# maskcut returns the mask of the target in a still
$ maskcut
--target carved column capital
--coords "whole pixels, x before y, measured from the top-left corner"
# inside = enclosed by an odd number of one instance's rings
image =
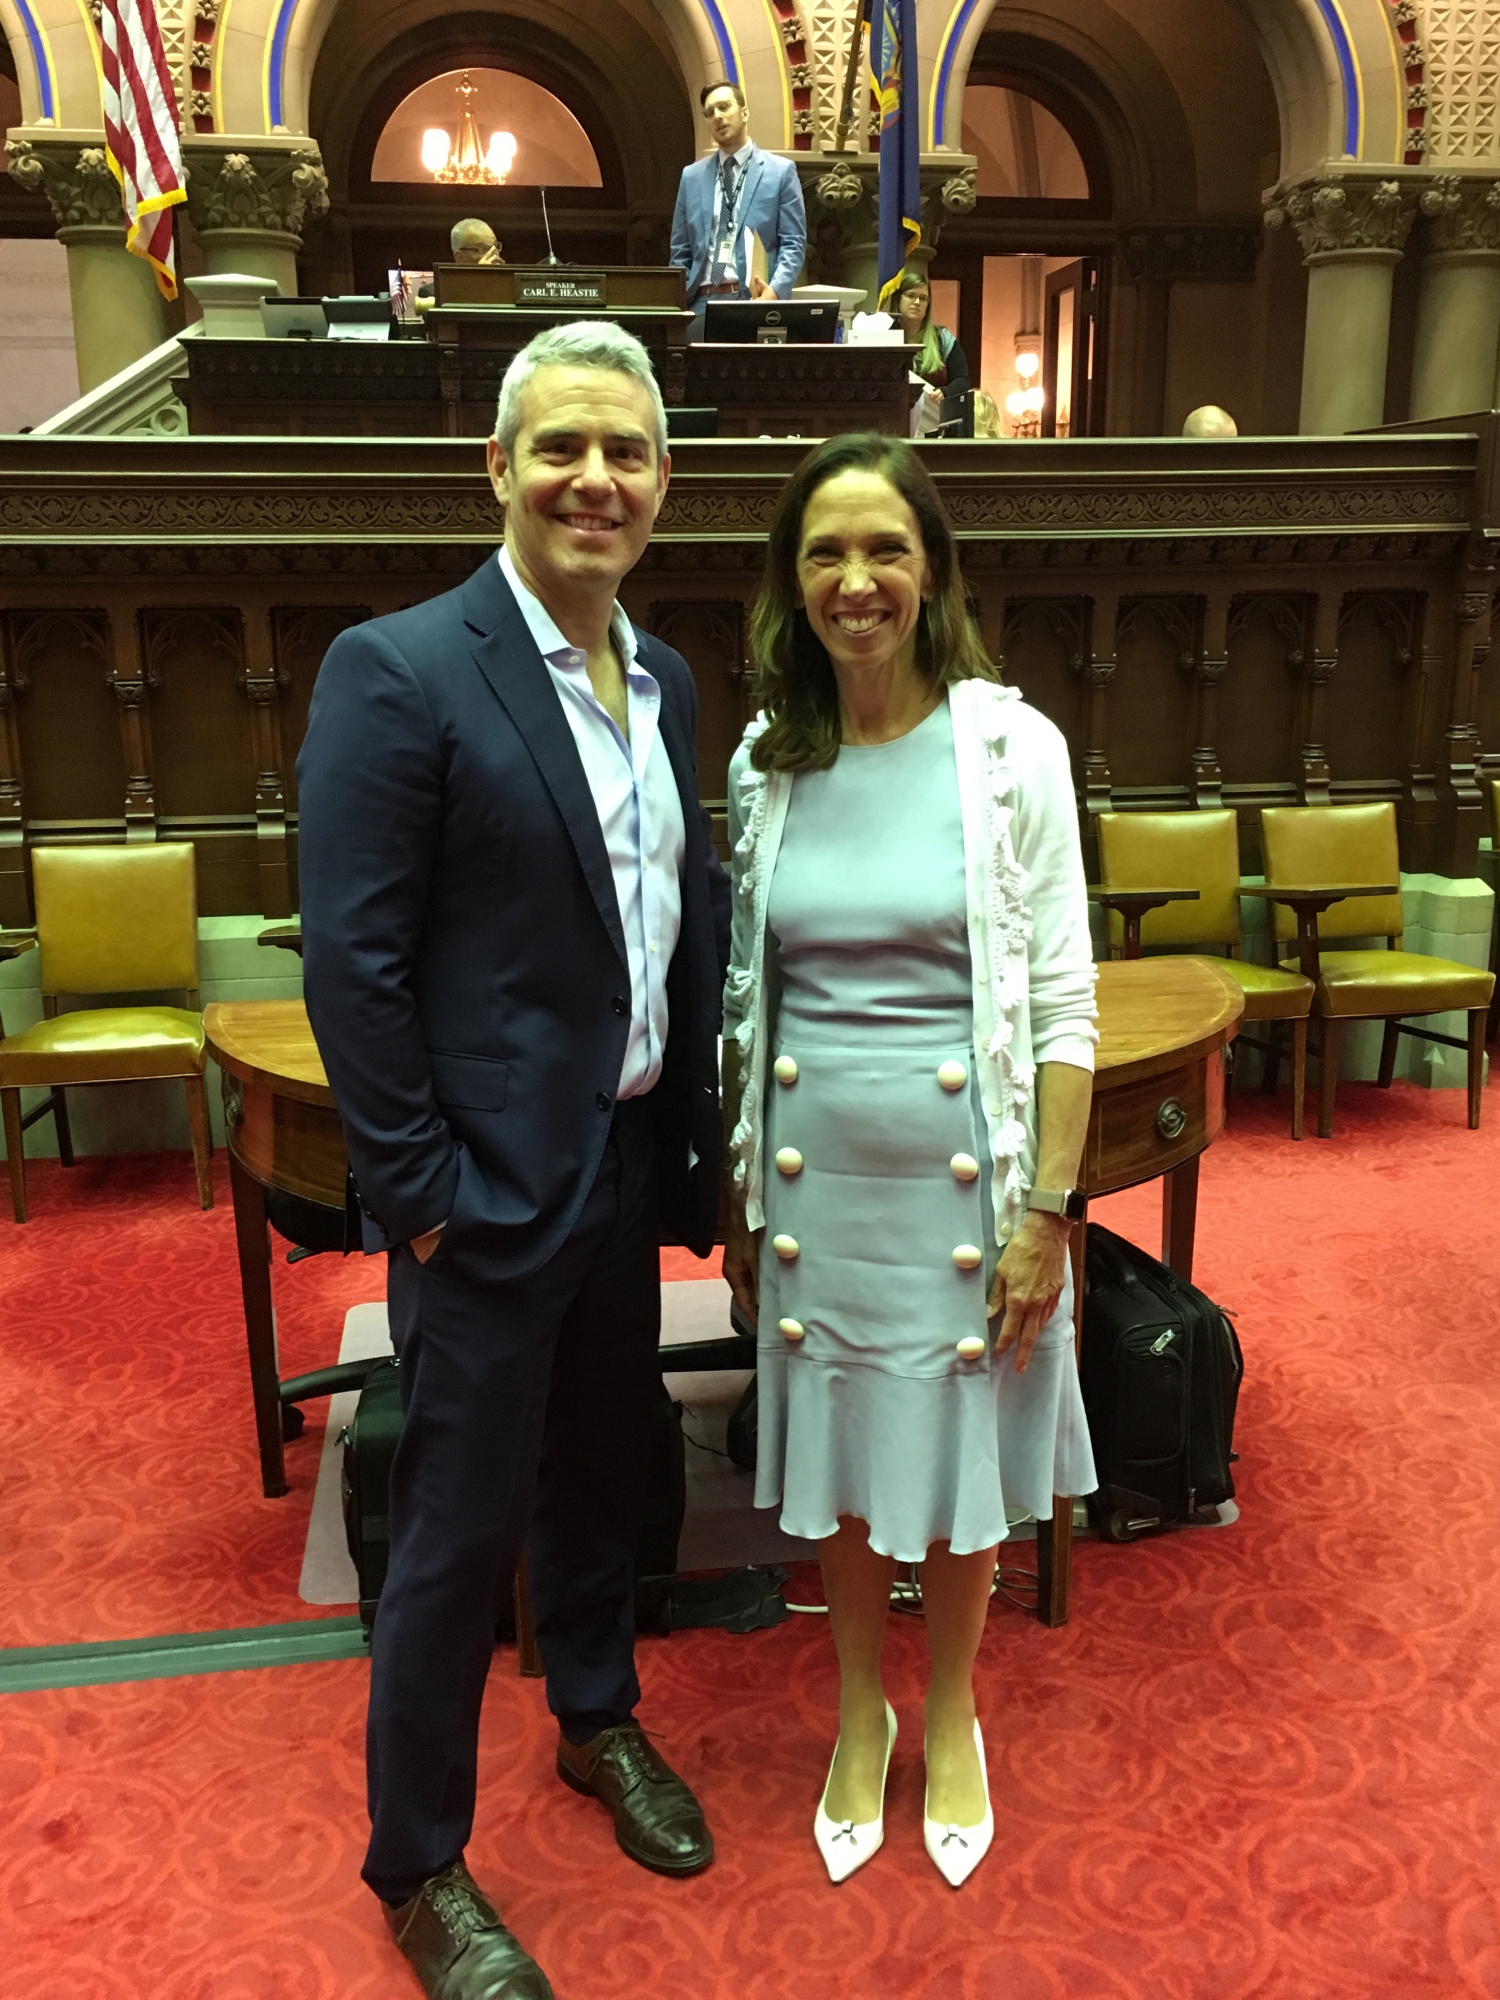
[[[1430,251],[1436,255],[1482,252],[1500,253],[1500,179],[1447,173],[1435,176],[1419,197],[1419,211],[1427,219]]]
[[[228,230],[250,230],[300,238],[305,217],[322,215],[328,207],[327,179],[317,146],[309,140],[285,149],[254,148],[229,141],[210,146],[191,144],[184,149],[189,214],[199,235]]]
[[[1348,173],[1331,169],[1293,182],[1281,182],[1263,196],[1266,228],[1294,227],[1307,260],[1363,253],[1399,257],[1417,210],[1421,182],[1408,177]]]
[[[5,150],[8,170],[12,178],[26,190],[44,194],[49,202],[59,231],[87,227],[125,230],[118,184],[110,170],[103,147],[18,138],[6,141]]]

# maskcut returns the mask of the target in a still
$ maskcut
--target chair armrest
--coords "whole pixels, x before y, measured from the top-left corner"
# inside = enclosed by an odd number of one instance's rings
[[[1399,893],[1399,885],[1291,885],[1266,883],[1262,885],[1241,885],[1241,895],[1282,903],[1294,911],[1298,927],[1299,968],[1303,975],[1316,982],[1320,975],[1318,916],[1336,902],[1359,897],[1386,897]]]
[[[0,932],[0,961],[12,959],[36,947],[39,940],[34,932]]]
[[[302,937],[300,919],[289,923],[269,926],[258,933],[256,941],[259,946],[287,949],[302,957]]]
[[[1088,885],[1086,894],[1106,909],[1118,911],[1122,916],[1124,927],[1123,955],[1127,961],[1141,956],[1141,922],[1145,913],[1174,901],[1200,900],[1200,890],[1188,888],[1128,888]]]

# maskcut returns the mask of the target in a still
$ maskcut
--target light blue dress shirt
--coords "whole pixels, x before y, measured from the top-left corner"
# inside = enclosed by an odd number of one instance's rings
[[[626,679],[628,741],[595,695],[588,675],[586,652],[566,640],[538,597],[522,582],[506,548],[502,547],[498,561],[551,677],[576,744],[595,804],[614,880],[626,948],[631,991],[631,1021],[617,1094],[620,1100],[646,1094],[659,1080],[668,1023],[666,976],[680,930],[685,827],[678,787],[659,730],[661,695],[658,681],[638,663],[635,632],[619,603],[614,606],[611,631]]]

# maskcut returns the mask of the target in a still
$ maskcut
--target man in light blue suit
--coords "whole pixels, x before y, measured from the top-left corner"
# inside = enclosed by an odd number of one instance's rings
[[[700,104],[715,141],[715,153],[683,169],[671,231],[671,261],[685,269],[687,302],[696,315],[693,338],[702,337],[705,304],[710,297],[789,297],[804,260],[807,232],[804,200],[793,162],[766,153],[749,139],[745,95],[739,85],[719,81],[700,92]],[[754,231],[766,249],[769,281],[757,279],[747,270],[745,231]]]

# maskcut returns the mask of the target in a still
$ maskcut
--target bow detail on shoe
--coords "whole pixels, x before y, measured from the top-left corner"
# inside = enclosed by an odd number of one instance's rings
[[[950,1842],[957,1841],[959,1845],[967,1849],[969,1844],[957,1826],[949,1826],[946,1830],[941,1845],[945,1849]]]
[[[855,1830],[855,1822],[850,1820],[837,1827],[831,1838],[834,1842],[840,1839],[848,1839],[852,1845],[857,1846],[858,1842]]]

